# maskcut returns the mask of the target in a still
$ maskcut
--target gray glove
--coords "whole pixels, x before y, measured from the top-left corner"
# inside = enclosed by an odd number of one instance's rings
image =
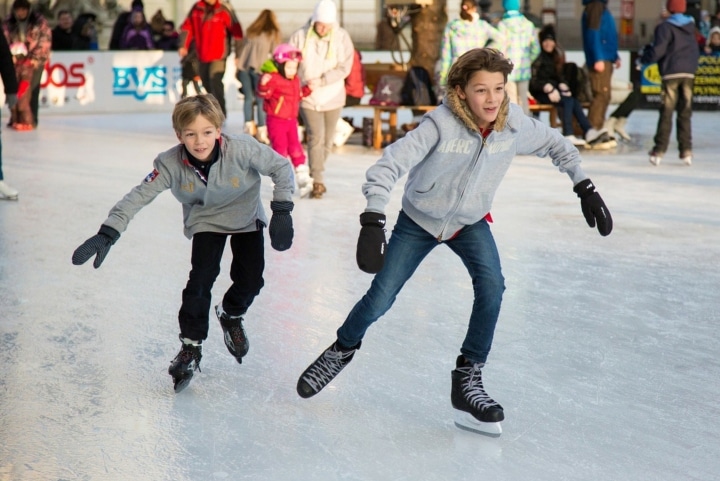
[[[82,265],[94,255],[96,255],[93,265],[95,269],[100,267],[111,247],[120,237],[120,233],[113,228],[103,224],[96,235],[88,239],[73,252],[72,261],[73,265]]]

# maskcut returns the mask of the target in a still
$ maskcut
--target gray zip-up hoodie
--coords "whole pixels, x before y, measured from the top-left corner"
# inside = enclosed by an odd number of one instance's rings
[[[121,233],[125,231],[133,216],[162,192],[169,189],[183,207],[184,235],[189,238],[199,232],[235,233],[256,231],[259,222],[269,225],[260,199],[261,175],[271,177],[274,184],[273,201],[291,201],[294,190],[294,175],[290,162],[269,147],[244,134],[235,136],[222,134],[220,140],[220,151],[218,160],[210,167],[208,179],[189,163],[184,146],[180,144],[158,155],[154,161],[154,169],[144,180],[121,199],[110,211],[109,216],[103,223]]]
[[[382,156],[366,173],[367,180],[362,189],[367,201],[366,211],[383,213],[395,183],[407,173],[408,177],[402,199],[402,208],[410,218],[440,241],[451,237],[466,225],[471,225],[483,219],[490,211],[496,190],[516,155],[549,156],[560,171],[568,174],[574,185],[587,178],[580,166],[581,159],[578,150],[556,130],[524,114],[521,108],[504,100],[492,132],[484,141],[467,105],[451,90],[437,108],[424,116],[419,125],[404,137],[385,148]]]

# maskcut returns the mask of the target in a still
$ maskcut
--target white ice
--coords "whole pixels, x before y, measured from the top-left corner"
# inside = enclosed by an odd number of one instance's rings
[[[0,201],[0,480],[85,481],[108,480],[534,480],[720,480],[720,359],[718,291],[720,287],[720,168],[717,112],[693,113],[695,162],[691,168],[680,164],[675,141],[659,168],[646,161],[657,119],[656,111],[635,111],[627,128],[636,138],[613,153],[586,153],[583,165],[614,215],[615,231],[605,239],[586,225],[569,179],[545,159],[517,157],[495,199],[493,231],[501,253],[507,289],[492,352],[484,374],[486,388],[505,408],[502,437],[492,439],[455,428],[450,403],[450,374],[464,334],[472,298],[470,280],[459,260],[443,245],[428,257],[385,317],[371,327],[355,359],[328,388],[312,399],[301,399],[295,392],[297,376],[334,338],[336,329],[372,280],[355,266],[355,246],[364,199],[360,190],[364,172],[379,156],[356,143],[338,148],[327,165],[327,194],[322,200],[296,199],[294,247],[282,254],[271,249],[267,236],[265,286],[245,318],[251,349],[241,366],[225,351],[218,322],[212,317],[201,368],[187,390],[175,396],[166,367],[179,349],[177,311],[189,268],[190,242],[183,236],[181,208],[168,191],[141,211],[98,269],[70,264],[73,249],[96,232],[111,206],[149,173],[155,155],[176,143],[168,114],[44,116],[35,132],[2,131],[5,181],[20,191],[19,202]],[[228,286],[229,248],[213,293],[216,302]],[[242,113],[232,111],[226,130],[242,132]],[[399,209],[400,185],[388,210],[390,228]],[[270,198],[269,182],[262,191],[267,208]]]

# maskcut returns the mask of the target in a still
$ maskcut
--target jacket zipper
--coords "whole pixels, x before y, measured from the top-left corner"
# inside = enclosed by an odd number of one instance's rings
[[[438,243],[443,241],[443,233],[446,228],[449,221],[453,216],[462,200],[465,191],[470,178],[470,174],[474,169],[478,162],[483,150],[486,145],[485,138],[481,135],[480,149],[478,153],[471,164],[468,169],[468,175],[464,176],[464,182],[461,187],[461,192],[455,207],[447,219],[448,219],[444,224],[439,235],[438,235],[437,239]]]

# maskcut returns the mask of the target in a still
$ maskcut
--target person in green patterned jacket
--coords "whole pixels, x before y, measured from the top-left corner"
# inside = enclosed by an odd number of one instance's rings
[[[526,115],[529,115],[528,92],[532,63],[540,53],[540,48],[534,24],[520,13],[520,0],[503,0],[503,7],[505,12],[497,27],[504,40],[503,46],[499,48],[514,64],[514,69],[508,77],[508,81],[506,85],[506,90],[511,102],[521,106]]]

